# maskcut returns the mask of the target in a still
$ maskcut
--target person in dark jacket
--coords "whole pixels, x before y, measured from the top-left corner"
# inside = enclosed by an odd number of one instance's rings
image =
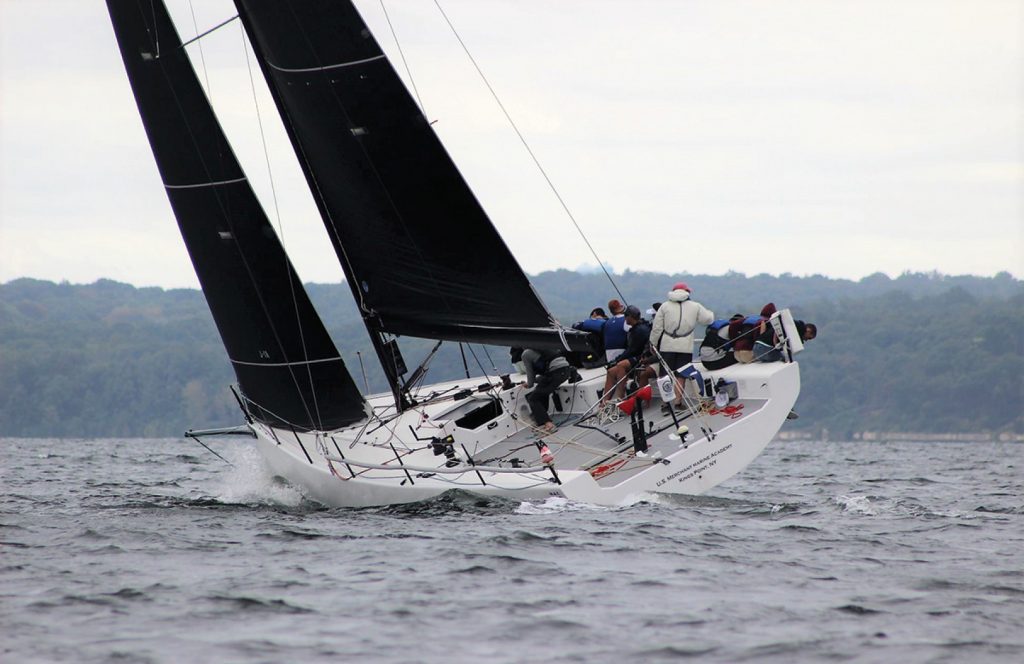
[[[630,326],[627,336],[626,348],[609,363],[603,395],[601,402],[605,405],[613,396],[609,393],[613,391],[617,400],[625,396],[625,378],[632,369],[636,367],[647,354],[651,331],[651,324],[643,318],[639,309],[631,305],[625,309],[625,323]]]
[[[560,351],[526,349],[521,356],[526,369],[526,388],[533,387],[533,391],[526,395],[526,400],[531,410],[531,415],[537,427],[549,433],[555,431],[556,427],[549,415],[548,408],[550,397],[559,387],[569,379],[572,369],[564,355]]]
[[[756,341],[768,329],[767,320],[778,311],[773,303],[769,302],[762,309],[758,316],[738,317],[734,316],[729,323],[728,336],[732,344],[734,357],[740,363],[749,363],[754,361],[754,345]]]
[[[741,314],[735,314],[729,319],[718,319],[713,321],[707,327],[699,351],[699,360],[707,370],[720,370],[737,363],[733,350],[733,345],[730,335],[730,324],[734,322],[741,323],[746,317]]]
[[[772,326],[767,325],[765,330],[753,345],[754,362],[768,362],[783,361],[783,356],[779,344],[779,339]],[[816,338],[817,332],[816,325],[795,319],[794,324],[801,340],[805,342]]]
[[[596,307],[591,311],[588,319],[576,323],[571,326],[575,329],[591,333],[591,351],[578,355],[578,364],[586,368],[596,368],[604,365],[607,361],[604,344],[604,328],[608,319],[602,307]]]

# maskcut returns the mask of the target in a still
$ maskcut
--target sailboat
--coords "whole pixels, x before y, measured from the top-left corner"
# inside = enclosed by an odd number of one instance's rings
[[[784,361],[738,365],[711,372],[697,363],[690,366],[683,408],[671,407],[672,394],[632,384],[625,399],[601,409],[605,370],[580,368],[553,396],[554,434],[537,428],[528,415],[522,376],[514,373],[424,385],[424,365],[409,373],[397,344],[403,335],[457,343],[587,352],[590,335],[561,325],[547,309],[351,2],[235,0],[238,12],[389,385],[387,394],[362,395],[319,317],[230,146],[162,0],[106,0],[131,87],[173,212],[237,379],[236,394],[244,424],[273,473],[302,489],[311,498],[330,506],[367,506],[421,501],[451,490],[525,500],[555,497],[611,506],[651,493],[702,494],[741,471],[757,457],[780,429],[800,393],[800,373],[793,356],[803,348],[787,309],[772,317]]]

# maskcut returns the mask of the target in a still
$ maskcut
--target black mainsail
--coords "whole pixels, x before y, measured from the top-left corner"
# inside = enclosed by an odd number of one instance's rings
[[[227,141],[161,0],[106,0],[129,80],[164,184],[197,275],[252,415],[264,423],[303,430],[339,428],[366,418],[367,407],[296,274]]]
[[[308,0],[301,2],[234,0],[371,336],[385,333],[500,345],[586,348],[586,334],[561,329],[546,308],[350,1]]]

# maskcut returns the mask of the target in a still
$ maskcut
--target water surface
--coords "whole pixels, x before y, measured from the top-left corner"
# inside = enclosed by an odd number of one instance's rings
[[[697,657],[702,661],[1024,662],[1024,445],[992,443],[775,443],[744,473],[704,497],[652,497],[609,509],[555,499],[533,504],[453,494],[407,507],[326,510],[267,474],[255,452],[242,440],[212,443],[235,465],[229,466],[193,443],[179,440],[87,440],[1,439],[0,452],[0,662],[220,662],[343,661],[658,662]]]

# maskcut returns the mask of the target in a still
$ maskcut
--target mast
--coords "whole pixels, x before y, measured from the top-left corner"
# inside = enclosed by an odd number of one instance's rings
[[[244,26],[379,357],[387,372],[388,359],[383,351],[385,333],[494,345],[587,349],[587,334],[561,329],[539,297],[351,2],[270,2],[266,0],[234,0]],[[400,388],[389,375],[393,391]]]

